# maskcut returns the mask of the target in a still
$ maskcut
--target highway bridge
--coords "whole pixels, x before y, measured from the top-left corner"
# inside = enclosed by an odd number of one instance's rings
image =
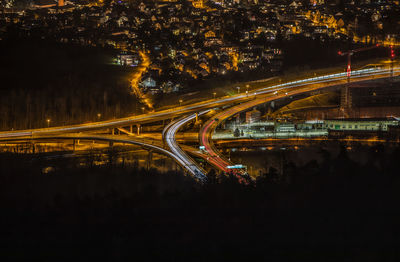
[[[264,103],[329,87],[347,84],[347,73],[343,72],[304,79],[269,86],[233,96],[213,99],[189,105],[185,105],[170,109],[124,118],[92,123],[59,127],[4,132],[0,132],[0,141],[36,140],[45,139],[76,139],[99,140],[127,144],[133,144],[157,151],[173,159],[198,181],[205,182],[207,173],[185,152],[204,159],[213,166],[223,172],[230,172],[229,166],[235,165],[219,153],[214,146],[211,139],[216,127],[230,117]],[[211,118],[200,127],[199,137],[199,146],[205,148],[203,152],[176,142],[176,133],[186,124],[209,112],[213,108],[229,107]],[[163,141],[144,138],[140,139],[137,135],[140,129],[140,125],[174,118],[179,118],[166,126],[162,133]],[[352,71],[352,82],[368,81],[387,78],[391,77],[392,72],[391,68],[383,67],[376,67]],[[393,73],[397,77],[400,73],[400,67],[394,67]],[[125,133],[125,137],[115,135],[115,131]],[[103,132],[107,134],[93,134],[93,132]],[[132,131],[135,124],[138,132]]]

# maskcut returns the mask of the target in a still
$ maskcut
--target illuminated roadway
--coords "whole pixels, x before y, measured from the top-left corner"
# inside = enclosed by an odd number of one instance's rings
[[[175,117],[181,115],[207,109],[241,102],[252,99],[254,100],[227,110],[217,115],[207,122],[201,130],[200,137],[200,144],[205,146],[209,163],[226,172],[229,161],[220,156],[213,146],[211,141],[211,135],[219,123],[233,115],[259,104],[292,95],[306,92],[326,87],[345,83],[347,77],[346,72],[298,80],[258,89],[251,93],[247,94],[239,94],[235,96],[216,99],[185,106],[181,106],[176,108],[135,116],[107,121],[68,126],[28,130],[5,132],[0,132],[0,140],[9,140],[15,138],[24,139],[35,139],[44,136],[54,136],[54,137],[68,133],[80,132],[92,130],[99,130],[109,128],[121,127],[141,123],[152,122]],[[354,71],[352,73],[351,82],[371,80],[390,76],[390,69],[377,67]],[[188,166],[182,158],[181,154],[172,153],[167,150],[160,148],[166,154],[174,158],[178,163],[184,167]],[[132,140],[123,140],[113,139],[113,141],[124,143],[132,143]],[[393,74],[397,75],[400,68],[396,67]],[[189,167],[188,171],[192,172]]]
[[[61,135],[51,136],[43,136],[34,139],[41,140],[53,139],[68,140],[72,139],[81,140],[105,141],[108,142],[119,143],[137,145],[147,149],[153,150],[170,157],[176,161],[182,168],[188,170],[187,163],[175,154],[163,148],[162,149],[162,144],[156,141],[145,139],[132,138],[128,136],[124,137],[112,135],[94,135],[76,134],[72,133],[72,134]],[[21,138],[12,138],[6,141],[21,141]],[[190,150],[190,147],[187,148]]]
[[[205,109],[213,108],[251,99],[258,95],[270,93],[273,91],[277,92],[289,88],[296,88],[312,84],[318,84],[342,81],[346,78],[346,73],[338,73],[312,78],[305,79],[258,89],[254,93],[246,94],[239,94],[234,96],[217,99],[209,100],[190,105],[177,107],[173,109],[169,109],[135,116],[106,121],[74,125],[47,128],[13,131],[0,132],[0,139],[5,139],[15,137],[29,137],[53,134],[53,135],[65,133],[81,132],[126,126],[142,123],[160,121],[164,119],[172,118],[181,115]],[[368,77],[372,78],[378,76],[386,74],[390,71],[389,69],[373,68],[368,69],[353,71],[352,75],[352,79],[363,77]],[[395,68],[396,73],[398,68]]]
[[[113,128],[151,122],[155,122],[193,112],[221,106],[243,100],[248,100],[247,96],[241,95],[237,96],[227,97],[220,99],[216,99],[185,106],[181,106],[175,108],[129,117],[106,121],[74,125],[46,128],[25,130],[0,132],[0,139],[6,139],[16,137],[30,137],[46,135],[55,135],[65,133],[83,132],[88,131],[99,130],[109,128]]]
[[[164,128],[162,136],[164,140],[172,152],[185,163],[186,169],[196,178],[203,182],[207,179],[206,172],[200,167],[197,164],[193,159],[186,154],[178,144],[175,137],[179,129],[184,125],[190,121],[196,118],[196,114],[192,114],[172,122]],[[198,112],[198,116],[208,113],[211,110],[206,110],[199,113]]]
[[[250,96],[259,97],[253,100],[230,108],[216,115],[205,123],[199,134],[200,141],[200,145],[204,146],[206,152],[209,157],[208,162],[217,167],[224,172],[228,172],[231,170],[227,166],[235,165],[220,154],[213,144],[212,139],[212,135],[219,124],[225,120],[237,114],[260,104],[289,96],[323,88],[328,86],[337,85],[343,80],[347,81],[347,77],[346,73],[341,73],[313,78],[281,84],[265,88],[259,89],[255,92],[248,95]],[[390,69],[372,69],[359,70],[352,73],[352,78],[353,82],[370,80],[371,76],[374,79],[390,76]],[[400,72],[400,68],[394,68],[394,74],[396,75]],[[287,92],[278,93],[283,90]],[[353,81],[355,77],[357,80]]]

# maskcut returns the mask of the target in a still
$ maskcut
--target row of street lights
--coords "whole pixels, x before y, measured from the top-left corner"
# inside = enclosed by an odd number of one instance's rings
[[[47,126],[49,129],[51,121],[51,120],[49,117],[48,119],[46,119]],[[100,121],[102,115],[103,114],[99,113],[97,115],[97,120]]]
[[[218,93],[214,92],[212,93],[213,95],[213,99],[215,100],[216,98],[216,94]],[[248,97],[248,91],[249,85],[246,85],[246,93]],[[182,106],[183,101],[181,98],[179,101],[179,105]],[[238,85],[237,90],[238,88],[238,95],[240,92],[240,88]]]
[[[248,96],[249,91],[248,90],[250,86],[248,83],[245,87],[246,87],[246,96]],[[240,93],[240,86],[235,87],[237,88],[238,92],[239,95]]]
[[[47,127],[51,127],[50,126],[51,119],[46,119],[47,125]],[[102,115],[103,114],[99,113],[97,115],[97,120],[100,121]],[[249,85],[246,85],[246,94],[248,97],[248,91]],[[182,106],[183,101],[181,98],[179,101],[179,105]],[[218,93],[214,92],[213,93],[213,99],[216,99],[216,94]],[[141,107],[143,115],[145,112],[145,107]],[[238,88],[238,95],[240,92],[240,88],[238,85],[237,90]]]
[[[49,118],[46,119],[47,126],[48,128],[50,127],[51,119]],[[97,121],[100,121],[101,119],[102,114],[101,113],[97,113]],[[145,111],[145,107],[140,108],[142,109],[142,110],[143,115]],[[183,101],[181,100],[179,100],[180,104],[180,106]]]

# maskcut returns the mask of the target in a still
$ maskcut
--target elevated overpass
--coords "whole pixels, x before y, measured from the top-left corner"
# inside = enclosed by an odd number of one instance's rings
[[[183,155],[181,150],[191,150],[185,147],[176,147],[176,141],[175,137],[178,129],[188,121],[192,119],[192,115],[183,118],[169,127],[168,137],[168,141],[173,141],[169,150],[165,149],[162,141],[155,143],[153,139],[151,143],[144,138],[141,142],[131,136],[127,139],[110,135],[99,135],[85,134],[87,132],[101,130],[118,128],[169,119],[212,108],[230,105],[237,105],[216,115],[205,123],[199,134],[200,144],[205,147],[205,154],[196,153],[204,158],[212,165],[225,172],[228,172],[227,166],[232,165],[229,160],[220,155],[213,145],[211,138],[212,134],[217,126],[230,117],[260,104],[290,96],[333,86],[342,85],[347,83],[347,73],[337,73],[322,76],[298,80],[266,87],[260,88],[249,93],[209,100],[195,104],[182,106],[175,108],[124,118],[106,121],[76,125],[38,129],[4,132],[0,132],[0,140],[6,141],[26,139],[27,140],[33,140],[50,138],[55,139],[87,139],[109,141],[113,141],[117,143],[135,144],[156,150],[172,158],[189,172],[193,174],[194,170],[198,170],[193,161]],[[391,76],[391,68],[376,67],[353,71],[352,74],[352,82],[358,82],[387,78]],[[395,76],[399,75],[400,71],[400,67],[395,67],[393,71]],[[80,134],[76,134],[77,132],[86,132]],[[192,150],[192,154],[196,150]]]
[[[250,109],[258,105],[286,97],[299,94],[317,90],[331,86],[347,84],[348,79],[346,73],[340,73],[338,74],[324,76],[291,82],[260,89],[250,95],[258,98],[233,107],[232,107],[216,115],[205,123],[199,133],[200,145],[204,147],[207,154],[210,157],[209,162],[218,167],[221,171],[226,172],[230,171],[227,167],[235,165],[219,153],[212,141],[212,136],[217,126],[227,119],[239,113]],[[391,77],[392,72],[391,69],[370,69],[355,71],[352,78],[354,82],[370,81],[371,80],[387,78]],[[400,73],[400,68],[394,68],[394,75],[398,76]]]

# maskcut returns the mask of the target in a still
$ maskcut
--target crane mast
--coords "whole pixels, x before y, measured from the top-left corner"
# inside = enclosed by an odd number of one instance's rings
[[[368,47],[351,50],[347,51],[348,52],[343,52],[339,51],[338,54],[342,56],[347,56],[347,70],[346,68],[347,74],[347,81],[350,82],[351,72],[351,56],[356,53],[365,51],[377,48],[381,45],[377,44],[374,46]]]
[[[341,91],[341,107],[340,105],[341,110],[345,113],[348,113],[346,112],[351,106],[351,101],[349,91],[349,85],[351,78],[351,72],[352,74],[351,67],[351,58],[353,54],[369,50],[374,49],[380,46],[381,45],[377,44],[376,45],[369,47],[355,49],[344,52],[339,51],[338,54],[341,56],[347,56],[347,65],[346,69],[347,75],[347,84],[342,86]]]

